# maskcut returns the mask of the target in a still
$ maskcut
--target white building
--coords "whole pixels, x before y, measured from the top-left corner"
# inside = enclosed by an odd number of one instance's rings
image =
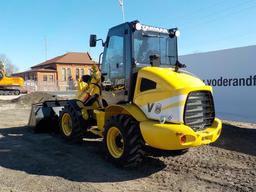
[[[180,56],[180,61],[187,65],[187,70],[193,73],[205,81],[205,83],[213,86],[215,103],[216,115],[223,119],[241,121],[256,122],[256,45],[244,47],[221,50],[203,53],[198,53]]]

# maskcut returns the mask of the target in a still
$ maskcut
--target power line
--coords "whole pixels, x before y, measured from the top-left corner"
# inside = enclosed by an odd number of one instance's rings
[[[198,27],[198,25],[207,24],[215,21],[219,19],[220,15],[222,20],[223,19],[225,18],[223,16],[227,16],[236,13],[233,10],[241,5],[249,5],[247,4],[253,2],[255,3],[256,2],[255,0],[252,0],[237,4],[236,4],[233,6],[223,9],[211,13],[205,16],[202,16],[203,19],[201,21],[203,20],[203,22],[196,23],[196,27],[192,27],[192,29]],[[237,10],[237,13],[238,13],[244,10],[245,8],[246,10],[249,9],[256,7],[250,5],[250,7],[244,7],[241,9]],[[189,25],[183,27],[185,28],[189,28],[191,26],[195,25],[194,23],[189,23]],[[216,16],[214,17],[210,18],[212,17],[210,16]],[[256,4],[252,4],[254,5]],[[224,15],[223,14],[224,12]]]
[[[239,14],[244,12],[245,11],[250,10],[248,9],[252,9],[256,7],[256,5],[253,6],[247,7],[239,10],[235,12],[230,12],[226,14],[222,15],[221,21],[222,21],[226,19],[230,19],[231,18],[227,16]],[[213,19],[203,22],[200,24],[199,24],[202,29],[202,25],[203,26],[207,24],[215,22],[220,20],[220,18],[213,18]],[[195,27],[191,28],[189,29],[194,29]]]
[[[211,4],[205,7],[200,7],[200,8],[195,10],[191,12],[188,13],[190,14],[184,14],[180,16],[177,16],[177,19],[180,20],[191,20],[191,15],[194,16],[200,14],[202,10],[203,11],[206,10],[210,8],[213,8],[219,5],[220,3],[226,1],[224,0],[220,0],[216,2],[215,0],[214,4]]]
[[[255,36],[254,35],[256,32],[256,31],[249,31],[246,33],[247,32],[243,33],[239,32],[239,34],[225,35],[225,36],[221,38],[217,38],[216,40],[212,39],[211,39],[214,43],[215,47],[217,44],[217,49],[222,49],[224,46],[224,45],[231,44],[236,44],[238,41],[239,39],[239,42],[250,42],[251,45],[256,43],[256,38],[253,39],[255,40],[249,39],[247,38],[251,35]],[[200,45],[205,45],[209,44],[209,39],[203,38],[205,39],[200,39]],[[193,53],[198,52],[202,52],[202,51],[197,49],[196,51],[190,51]],[[225,45],[225,49],[226,48],[229,48],[227,47]],[[201,48],[203,49],[202,46]]]

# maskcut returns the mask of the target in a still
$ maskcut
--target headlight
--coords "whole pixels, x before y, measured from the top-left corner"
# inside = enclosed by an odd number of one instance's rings
[[[136,23],[135,27],[137,31],[138,30],[141,30],[142,29],[142,25],[140,23]]]
[[[175,36],[178,37],[180,36],[180,31],[178,30],[176,31],[175,32]]]

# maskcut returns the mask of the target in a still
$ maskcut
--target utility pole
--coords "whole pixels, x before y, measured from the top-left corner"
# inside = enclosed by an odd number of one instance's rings
[[[45,62],[48,58],[48,49],[47,38],[46,35],[44,40],[45,42],[44,41],[45,47]]]
[[[123,0],[117,0],[119,1],[119,5],[120,5],[122,10],[122,14],[123,22],[125,22],[125,17],[124,8],[124,4]]]

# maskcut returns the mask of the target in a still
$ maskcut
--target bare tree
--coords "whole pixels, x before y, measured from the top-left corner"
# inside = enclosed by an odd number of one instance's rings
[[[4,54],[0,54],[0,61],[4,64],[6,72],[7,75],[11,75],[19,70],[18,69],[14,64],[13,65],[10,59]]]

